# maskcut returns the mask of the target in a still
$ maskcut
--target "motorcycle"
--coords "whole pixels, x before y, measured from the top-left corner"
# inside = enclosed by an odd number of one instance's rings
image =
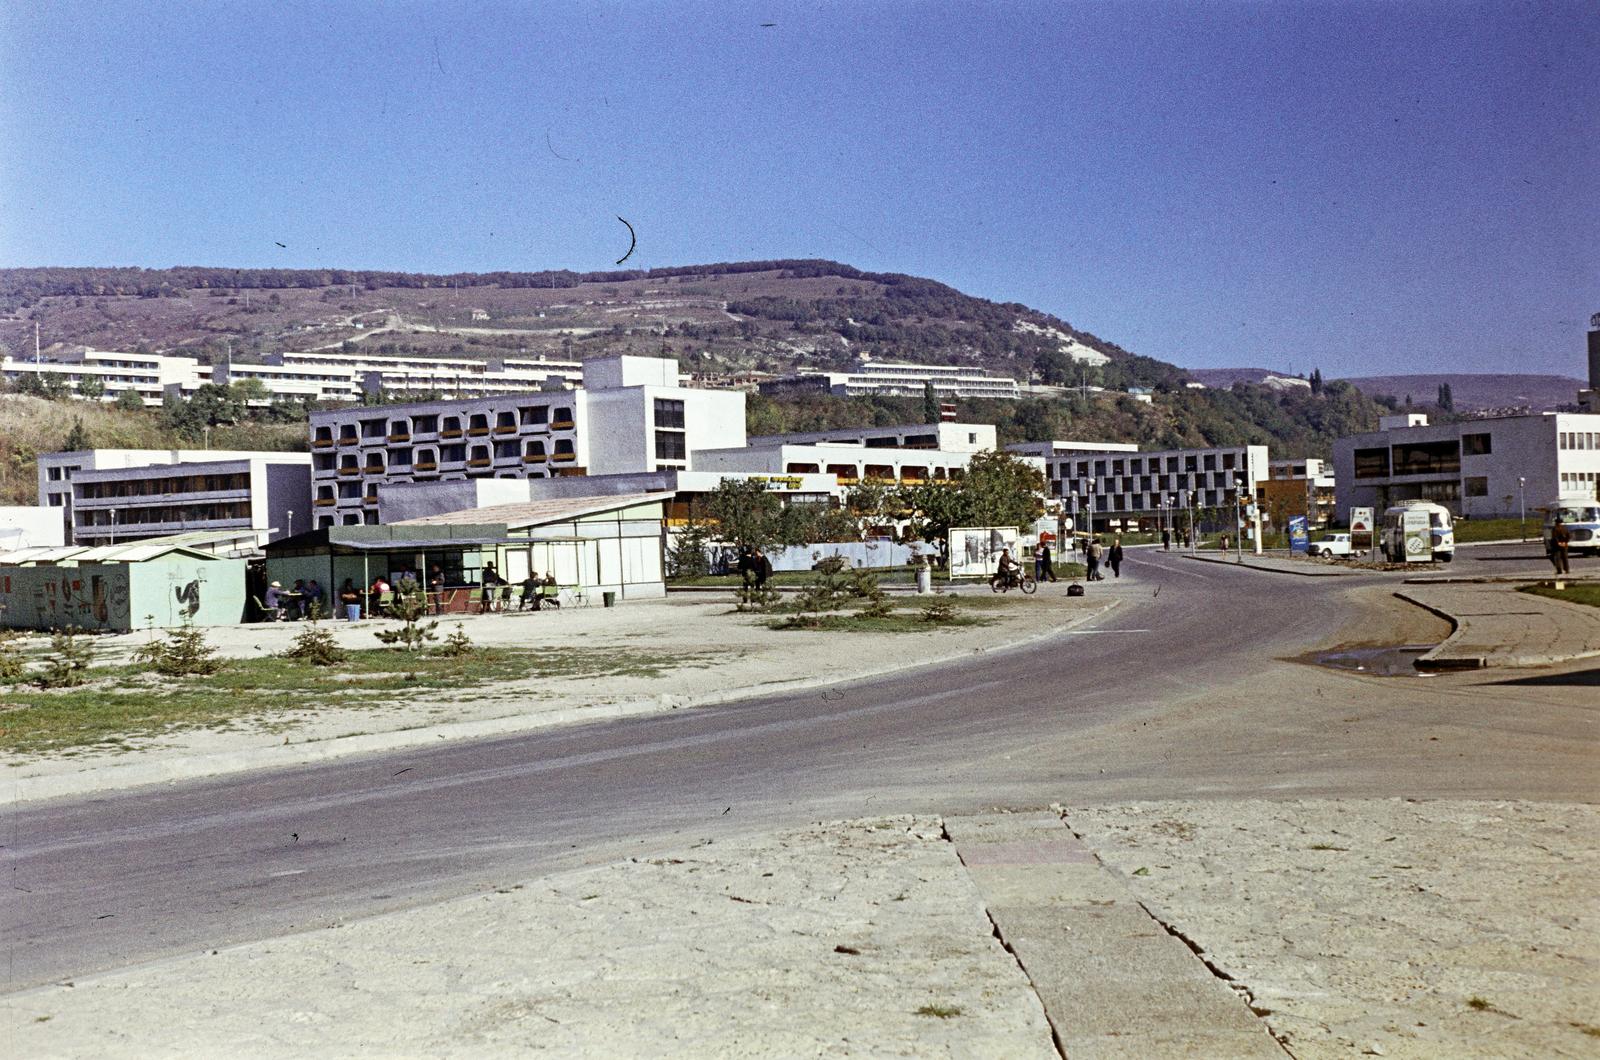
[[[1019,588],[1025,594],[1034,594],[1037,588],[1037,583],[1033,575],[1019,569],[1010,571],[998,572],[990,578],[989,583],[993,592],[1000,593],[1006,593],[1012,588]]]

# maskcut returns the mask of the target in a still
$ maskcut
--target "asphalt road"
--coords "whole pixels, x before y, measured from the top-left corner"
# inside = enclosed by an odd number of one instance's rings
[[[907,811],[960,812],[1079,799],[1205,794],[1494,794],[1593,799],[1592,724],[1560,683],[1514,693],[1541,708],[1536,721],[1504,726],[1505,689],[1476,678],[1386,684],[1285,661],[1358,619],[1363,578],[1317,579],[1251,572],[1138,550],[1124,579],[1091,587],[1123,599],[1099,624],[1027,648],[977,656],[916,673],[697,710],[395,754],[9,811],[0,825],[5,991],[453,897],[554,871],[816,820]]]

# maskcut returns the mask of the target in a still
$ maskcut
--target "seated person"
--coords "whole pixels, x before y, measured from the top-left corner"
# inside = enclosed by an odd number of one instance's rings
[[[560,590],[553,573],[546,572],[541,586],[543,602],[541,606],[560,608],[559,594]]]
[[[538,576],[530,572],[528,576],[521,582],[521,588],[518,605],[519,611],[530,607],[535,610],[539,610],[542,593],[542,582]]]
[[[280,582],[272,581],[266,591],[263,600],[268,620],[273,621],[281,621],[285,616],[285,609],[283,605],[283,590]]]

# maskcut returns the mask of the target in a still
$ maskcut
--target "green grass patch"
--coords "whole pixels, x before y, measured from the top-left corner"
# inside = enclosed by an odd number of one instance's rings
[[[962,1007],[934,1004],[920,1006],[914,1013],[918,1015],[946,1019],[962,1015],[963,1011]]]
[[[1548,598],[1600,608],[1600,585],[1592,584],[1570,584],[1564,588],[1558,590],[1549,585],[1528,585],[1519,587],[1519,591]]]
[[[433,652],[411,653],[382,649],[354,650],[347,661],[329,668],[271,656],[231,660],[214,675],[166,679],[136,666],[92,668],[88,686],[53,692],[20,683],[0,690],[0,752],[29,755],[88,749],[130,749],[130,742],[185,729],[232,727],[240,723],[271,729],[303,711],[329,707],[364,708],[440,701],[442,692],[486,692],[501,684],[533,678],[633,676],[658,677],[686,665],[702,665],[698,657],[639,651],[567,648],[536,651],[482,649],[457,658]]]
[[[1454,522],[1454,534],[1457,544],[1504,540],[1519,540],[1525,538],[1531,541],[1540,540],[1542,529],[1541,517],[1530,517],[1526,523],[1516,518],[1486,519],[1465,519]]]

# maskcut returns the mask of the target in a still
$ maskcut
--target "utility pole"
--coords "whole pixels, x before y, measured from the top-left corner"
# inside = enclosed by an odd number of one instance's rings
[[[40,329],[37,319],[34,324],[35,340],[35,364],[38,365],[40,361]]]

